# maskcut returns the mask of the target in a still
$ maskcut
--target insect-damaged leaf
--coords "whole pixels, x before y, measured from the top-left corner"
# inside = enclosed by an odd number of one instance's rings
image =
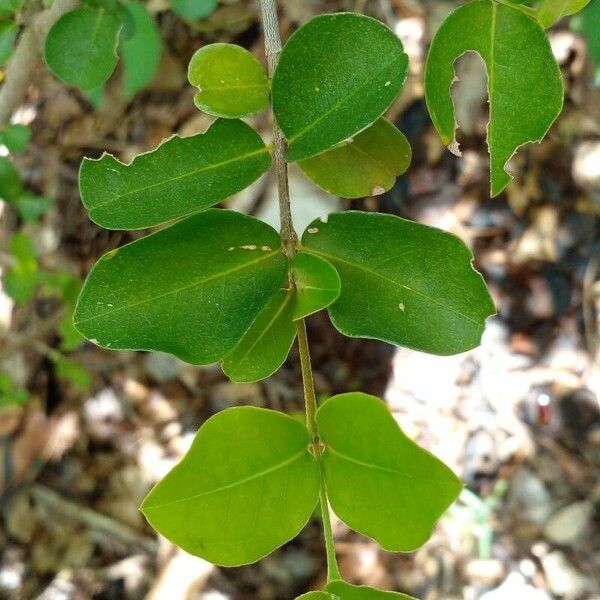
[[[340,278],[334,267],[324,259],[300,251],[295,257],[292,266],[292,271],[296,289],[296,297],[293,315],[294,320],[302,319],[331,305],[338,297],[340,293]]]
[[[116,51],[118,36],[122,23],[116,15],[102,7],[93,7],[87,6],[67,12],[51,28],[46,38],[45,47],[45,59],[52,72],[65,83],[76,86],[83,90],[89,90],[103,84],[111,75],[118,61]]]
[[[516,8],[488,0],[475,0],[456,9],[444,22],[433,39],[428,56],[425,75],[425,88],[427,104],[433,121],[444,143],[453,146],[455,122],[450,88],[454,79],[454,61],[466,51],[475,51],[481,55],[487,66],[490,113],[488,129],[488,145],[490,153],[491,193],[496,197],[512,179],[505,169],[507,162],[521,145],[542,139],[562,109],[563,99],[563,86],[559,67],[554,57],[544,30],[537,22]]]
[[[377,120],[395,99],[406,78],[408,61],[399,38],[388,28],[377,20],[357,14],[342,13],[314,17],[291,36],[285,45],[273,78],[272,87],[273,109],[279,125],[287,138],[289,146],[286,156],[289,161],[296,161],[316,155],[351,137]]]
[[[310,438],[306,427],[297,420],[278,412],[251,407],[239,407],[220,412],[207,421],[198,432],[191,448],[184,458],[147,496],[141,508],[151,525],[163,535],[186,551],[219,565],[232,566],[255,562],[295,536],[304,527],[316,505],[320,479],[317,465],[309,450]]]
[[[226,375],[235,382],[251,382],[260,380],[270,376],[280,368],[288,355],[296,334],[296,329],[292,317],[294,306],[294,295],[291,291],[282,289],[276,293],[251,325],[233,351],[225,357],[222,367]]]
[[[471,267],[472,253],[460,239],[440,230],[389,215],[349,211],[329,216],[327,223],[317,220],[311,224],[302,237],[302,250],[328,260],[335,268],[341,279],[340,297],[328,309],[332,322],[339,331],[348,336],[373,338],[431,353],[446,355],[465,351],[479,345],[486,317],[494,313],[494,307],[482,277]]]
[[[321,154],[299,162],[299,166],[309,178],[327,192],[345,198],[358,198],[382,194],[392,188],[398,176],[405,172],[411,161],[411,148],[406,138],[394,125],[384,118],[380,118],[372,125],[358,134],[351,140]]]
[[[246,117],[260,111],[268,105],[270,90],[270,85],[263,67],[251,52],[237,45],[222,43],[216,43],[201,48],[193,55],[188,68],[188,78],[191,84],[200,89],[194,97],[194,102],[199,109],[213,116],[229,118],[237,118]]]
[[[188,218],[170,227],[104,255],[90,273],[80,295],[74,318],[75,327],[87,338],[103,347],[117,349],[157,350],[171,353],[192,364],[207,364],[221,359],[232,350],[272,296],[283,284],[287,270],[287,262],[282,253],[278,233],[269,226],[251,217],[225,210],[212,209]]]
[[[326,448],[323,457],[327,494],[334,512],[351,528],[374,539],[387,551],[413,551],[427,540],[436,521],[461,492],[462,484],[447,466],[411,441],[401,430],[383,401],[358,391],[335,396],[326,401],[317,411],[317,420],[320,436]],[[360,597],[347,591],[349,600]]]
[[[248,186],[269,168],[271,162],[268,150],[259,135],[243,121],[218,119],[205,133],[185,138],[175,136],[166,141],[155,150],[138,156],[129,164],[123,164],[110,155],[105,155],[98,160],[84,159],[80,171],[80,189],[82,200],[92,220],[101,226],[112,229],[137,229],[155,225],[205,209]]]

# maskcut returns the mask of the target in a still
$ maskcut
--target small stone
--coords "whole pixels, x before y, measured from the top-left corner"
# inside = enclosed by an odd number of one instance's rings
[[[562,552],[557,550],[542,557],[541,560],[550,591],[557,596],[576,597],[586,592],[593,592],[595,587],[593,583],[581,573],[570,563]]]
[[[473,580],[486,585],[491,585],[499,583],[504,576],[505,572],[504,566],[501,561],[494,559],[472,559],[466,564],[465,573],[469,580]]]
[[[561,545],[571,545],[581,538],[585,533],[590,531],[594,510],[593,503],[586,501],[579,501],[571,504],[560,509],[551,516],[544,528],[544,534],[547,539],[556,544]]]

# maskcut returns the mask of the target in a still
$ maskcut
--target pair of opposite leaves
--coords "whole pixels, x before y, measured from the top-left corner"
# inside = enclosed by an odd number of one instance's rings
[[[404,435],[385,404],[379,398],[356,392],[334,396],[323,403],[315,415],[324,449],[321,457],[323,474],[312,452],[310,435],[303,423],[279,412],[251,407],[233,408],[216,414],[203,425],[184,459],[149,493],[141,508],[149,523],[169,539],[187,551],[220,565],[233,566],[257,561],[297,535],[307,522],[317,505],[320,486],[324,485],[332,509],[350,528],[373,538],[388,551],[412,551],[427,540],[437,519],[457,497],[463,486],[451,470]],[[366,589],[336,583],[328,592],[345,600],[357,598],[407,598],[397,594],[372,591],[374,595],[366,595]],[[314,598],[330,598],[321,591]],[[355,590],[362,590],[365,595],[359,596]]]

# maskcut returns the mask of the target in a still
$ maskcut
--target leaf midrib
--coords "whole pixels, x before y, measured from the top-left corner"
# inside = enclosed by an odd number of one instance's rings
[[[262,478],[281,469],[286,468],[307,454],[306,447],[301,450],[292,456],[274,465],[240,480],[223,486],[195,494],[157,505],[146,506],[142,506],[144,511],[162,508],[176,504],[193,500],[210,495],[219,493],[245,484],[257,479]]]
[[[413,480],[436,484],[442,486],[449,487],[453,487],[453,482],[430,478],[393,468],[371,463],[357,459],[335,449],[330,445],[326,443],[326,452],[329,452],[340,459],[365,468],[379,471]]]
[[[432,304],[438,307],[453,313],[471,322],[481,328],[481,323],[476,319],[454,308],[441,303],[432,297],[420,291],[398,282],[382,274],[365,267],[357,263],[308,247],[300,246],[300,248],[310,254],[320,256],[334,262],[337,261],[347,265],[350,267],[364,272],[384,280],[398,287],[403,288],[412,293],[425,299]]]
[[[111,198],[90,208],[90,216],[96,211],[134,194],[138,194],[154,188],[169,184],[189,178],[211,170],[215,170],[269,152],[269,148],[265,146],[257,150],[217,163],[212,163],[195,170],[174,177],[170,177],[129,191],[124,193],[116,194]],[[120,168],[119,175],[123,177],[123,169],[128,169],[133,167],[134,163],[126,165],[111,157],[107,157],[107,161],[111,158],[116,161]],[[181,140],[186,138],[177,138]],[[159,151],[158,147],[155,151]]]
[[[386,64],[385,66],[375,73],[375,75],[365,81],[342,99],[337,101],[331,108],[324,112],[316,119],[307,125],[302,129],[288,139],[288,145],[291,147],[294,142],[303,137],[310,131],[315,128],[318,124],[328,117],[366,87],[372,84],[372,82],[379,78],[381,74],[391,67],[406,55],[402,53],[401,57],[393,60]],[[373,122],[377,120],[376,118]]]
[[[84,323],[98,319],[126,310],[133,309],[146,304],[160,300],[174,294],[178,294],[189,290],[213,280],[221,278],[279,255],[281,251],[280,249],[274,252],[270,252],[254,260],[246,262],[241,265],[237,265],[230,269],[216,273],[201,280],[189,284],[180,288],[173,289],[163,294],[149,298],[130,304],[117,307],[99,314],[94,315],[74,322],[75,325],[80,325]]]

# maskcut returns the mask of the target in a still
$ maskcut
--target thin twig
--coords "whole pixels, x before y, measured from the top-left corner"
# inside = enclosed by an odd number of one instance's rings
[[[22,104],[26,96],[29,85],[33,80],[37,69],[42,63],[44,42],[48,32],[54,23],[64,14],[78,5],[78,0],[54,0],[52,6],[36,15],[33,19],[31,25],[23,31],[16,48],[6,68],[6,74],[5,81],[0,89],[0,128],[7,125],[13,112]]]

